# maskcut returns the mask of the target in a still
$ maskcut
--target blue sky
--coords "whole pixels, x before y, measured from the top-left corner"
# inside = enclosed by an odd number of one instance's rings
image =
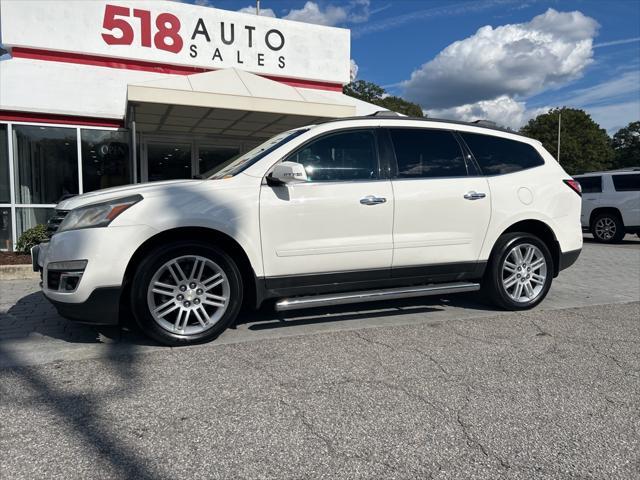
[[[610,134],[631,121],[640,120],[640,0],[568,0],[564,1],[542,0],[424,0],[335,0],[299,1],[261,0],[263,14],[286,18],[349,28],[352,32],[352,58],[358,66],[357,78],[372,81],[384,86],[390,93],[404,96],[420,104],[429,115],[467,120],[487,118],[518,128],[529,118],[551,107],[567,105],[586,109]],[[204,4],[230,10],[236,10],[255,5],[255,1],[187,0],[193,3]]]

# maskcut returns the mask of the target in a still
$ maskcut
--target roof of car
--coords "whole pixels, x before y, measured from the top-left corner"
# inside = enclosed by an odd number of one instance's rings
[[[416,121],[435,122],[462,125],[497,131],[508,133],[526,138],[531,138],[516,131],[506,128],[502,128],[493,122],[486,120],[477,120],[473,122],[468,122],[456,120],[436,118],[426,117],[416,117],[406,116],[390,111],[379,111],[369,115],[341,118],[329,119],[316,124],[322,124],[345,121],[381,119],[390,120],[407,120]]]
[[[588,172],[573,176],[575,177],[592,176],[596,175],[613,174],[623,174],[627,173],[629,174],[633,173],[640,172],[640,167],[631,167],[627,168],[613,170],[603,171]]]

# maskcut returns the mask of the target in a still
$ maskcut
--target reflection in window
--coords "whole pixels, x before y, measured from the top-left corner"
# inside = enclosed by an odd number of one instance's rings
[[[500,175],[514,172],[543,165],[544,161],[534,147],[526,143],[491,135],[487,135],[463,132],[460,133],[471,150],[484,175]]]
[[[451,132],[440,130],[414,129],[390,129],[397,160],[399,178],[431,178],[467,176],[467,170],[460,146]]]
[[[192,178],[191,167],[191,146],[188,144],[162,144],[148,143],[147,148],[148,181],[155,181],[177,179],[188,179]]]
[[[12,246],[12,233],[11,216],[11,212],[10,208],[0,208],[0,251],[6,251],[11,250]]]
[[[225,162],[238,155],[240,149],[231,147],[200,146],[198,152],[198,172],[201,174],[209,171],[221,165]]]
[[[7,124],[0,124],[0,203],[9,203],[10,201],[9,166],[8,149]],[[2,248],[1,244],[0,248]]]
[[[56,203],[63,195],[78,194],[77,142],[76,129],[72,128],[48,127],[13,125],[14,136],[16,203],[41,204]]]
[[[44,224],[54,215],[55,211],[52,207],[51,209],[45,208],[16,208],[16,219],[17,239],[25,231],[37,225]]]
[[[128,133],[121,131],[110,131],[82,129],[81,134],[83,173],[83,188],[85,192],[131,183],[129,145]]]
[[[375,179],[378,175],[378,163],[374,136],[372,132],[363,130],[329,135],[312,142],[286,160],[303,164],[309,181],[342,181]]]

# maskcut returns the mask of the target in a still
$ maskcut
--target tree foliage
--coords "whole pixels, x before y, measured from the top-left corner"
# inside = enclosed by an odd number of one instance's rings
[[[621,129],[614,135],[612,143],[614,151],[614,168],[636,167],[640,167],[640,121],[630,123],[625,127]]]
[[[553,109],[530,120],[521,130],[524,135],[539,140],[552,155],[557,156],[557,147],[559,114],[562,113],[560,163],[567,172],[573,175],[591,171],[604,170],[611,168],[614,155],[611,140],[606,131],[602,128],[583,110],[564,107],[557,109]]]
[[[350,96],[379,106],[383,108],[410,116],[419,117],[424,117],[422,109],[418,104],[412,103],[400,97],[388,95],[385,89],[372,82],[361,80],[357,80],[348,84],[343,87],[343,93]]]

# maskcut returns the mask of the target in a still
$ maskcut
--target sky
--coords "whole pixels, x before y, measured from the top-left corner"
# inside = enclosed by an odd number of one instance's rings
[[[368,80],[383,86],[388,92],[418,103],[429,116],[464,120],[489,119],[513,128],[519,128],[531,118],[552,108],[563,106],[581,108],[611,134],[632,121],[640,120],[640,0],[410,0],[400,1],[378,0],[261,0],[261,14],[298,21],[349,28],[351,32],[351,55],[357,79]],[[188,2],[230,10],[255,11],[255,0],[182,0]]]

